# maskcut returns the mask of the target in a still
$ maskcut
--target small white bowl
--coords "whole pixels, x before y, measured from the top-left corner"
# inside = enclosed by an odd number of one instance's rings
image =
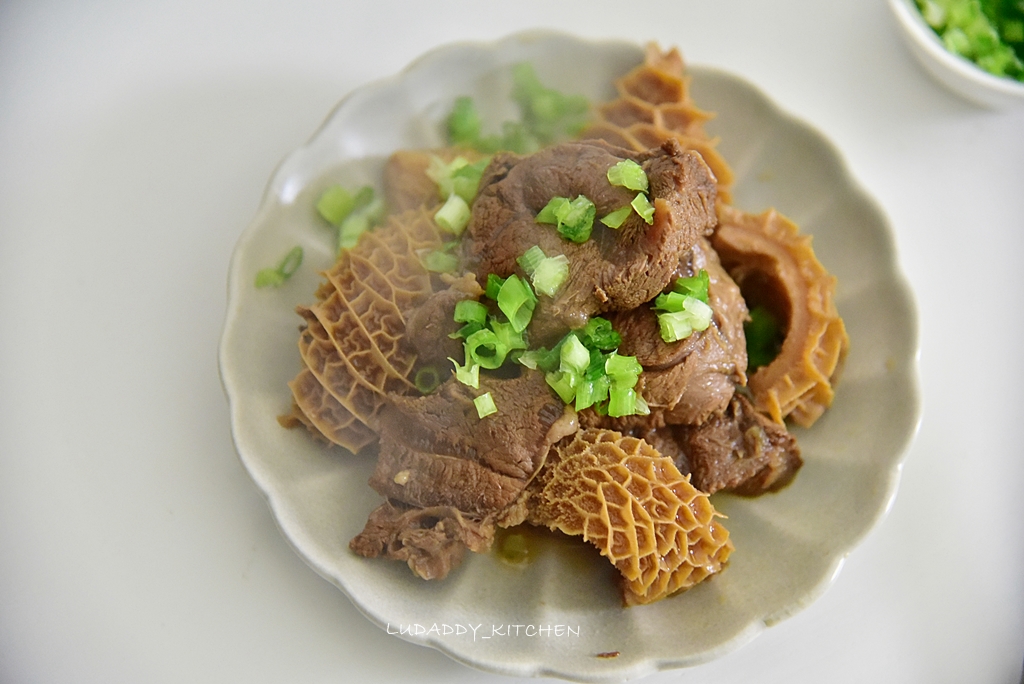
[[[913,0],[889,0],[889,5],[899,24],[907,44],[914,55],[923,66],[935,79],[955,93],[972,102],[994,109],[1004,109],[1024,105],[1024,83],[990,74],[968,60],[946,50],[935,31],[925,22]]]

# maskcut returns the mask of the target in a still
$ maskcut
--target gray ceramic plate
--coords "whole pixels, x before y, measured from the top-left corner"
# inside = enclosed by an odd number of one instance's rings
[[[774,205],[812,234],[819,259],[838,277],[837,304],[850,332],[851,349],[834,406],[811,430],[796,430],[807,463],[793,484],[780,493],[750,500],[716,495],[715,503],[727,516],[736,550],[725,573],[684,594],[649,606],[622,609],[608,563],[582,544],[546,539],[538,560],[523,567],[507,565],[492,555],[473,555],[445,581],[427,583],[412,576],[405,564],[356,558],[346,547],[380,499],[366,484],[374,461],[316,445],[303,430],[282,430],[274,418],[291,407],[286,384],[298,370],[296,303],[311,303],[320,271],[332,262],[333,237],[316,219],[311,206],[319,192],[331,183],[379,185],[382,162],[393,149],[431,147],[442,143],[440,123],[456,96],[475,96],[489,122],[516,116],[507,96],[509,65],[528,59],[547,84],[600,101],[613,96],[612,80],[642,60],[640,46],[614,42],[589,42],[562,35],[530,32],[489,44],[458,44],[432,51],[398,76],[357,90],[342,102],[308,144],[291,154],[273,175],[256,218],[240,238],[230,266],[228,312],[220,352],[221,374],[230,403],[234,438],[241,460],[268,500],[284,534],[311,567],[340,588],[373,623],[403,639],[439,649],[464,664],[507,675],[547,675],[582,681],[618,680],[709,661],[750,640],[764,628],[799,611],[826,590],[848,554],[885,513],[896,491],[902,458],[918,422],[916,316],[907,285],[899,271],[886,218],[849,175],[838,153],[824,137],[787,115],[750,84],[714,69],[692,67],[692,91],[699,106],[719,113],[709,129],[721,138],[720,150],[736,169],[735,205],[756,212]],[[279,290],[255,290],[254,273],[275,262],[294,244],[303,245],[307,258],[299,273]]]

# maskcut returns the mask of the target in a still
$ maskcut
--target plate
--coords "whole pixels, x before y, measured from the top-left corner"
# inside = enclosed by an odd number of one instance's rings
[[[282,430],[275,418],[290,409],[287,383],[299,369],[296,304],[312,302],[319,274],[333,262],[333,234],[322,226],[311,209],[320,191],[332,184],[380,184],[382,165],[392,150],[442,145],[441,122],[457,95],[473,95],[487,121],[494,123],[516,117],[508,98],[510,65],[530,60],[544,83],[600,101],[614,96],[612,80],[642,61],[642,47],[622,42],[590,42],[561,34],[530,32],[487,44],[456,44],[432,51],[396,77],[358,89],[341,102],[310,141],[287,157],[273,175],[256,218],[242,235],[231,260],[227,317],[220,349],[220,373],[230,404],[232,433],[241,461],[266,496],[283,534],[311,567],[342,590],[368,619],[397,638],[436,648],[466,665],[506,675],[557,677],[580,681],[615,681],[709,661],[749,641],[762,630],[807,606],[828,587],[848,554],[888,510],[897,489],[901,461],[918,424],[916,315],[911,295],[898,267],[893,239],[882,212],[850,176],[838,152],[823,136],[781,110],[749,83],[713,68],[691,67],[693,97],[700,107],[719,113],[707,129],[721,138],[719,149],[735,169],[734,205],[756,213],[773,205],[813,236],[818,257],[839,279],[835,300],[850,335],[850,351],[834,405],[810,430],[795,429],[806,463],[793,484],[778,493],[750,499],[715,494],[715,505],[726,514],[736,549],[725,572],[683,594],[651,605],[623,609],[613,581],[614,569],[585,544],[541,534],[537,561],[521,566],[508,565],[492,554],[473,554],[444,581],[426,582],[414,577],[403,563],[357,558],[346,546],[381,500],[367,485],[375,460],[316,445],[304,430]],[[255,272],[278,261],[296,243],[305,248],[305,263],[296,275],[278,290],[256,290]]]

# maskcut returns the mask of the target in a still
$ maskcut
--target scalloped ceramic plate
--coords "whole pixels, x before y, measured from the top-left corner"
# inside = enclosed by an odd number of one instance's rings
[[[781,111],[753,86],[720,71],[692,66],[692,91],[699,106],[719,113],[710,128],[736,172],[735,205],[755,213],[774,205],[813,235],[819,259],[838,277],[837,304],[848,328],[852,345],[834,407],[809,430],[796,430],[806,463],[795,482],[782,492],[750,500],[716,494],[715,503],[726,515],[736,550],[724,573],[688,592],[649,606],[622,609],[610,565],[584,544],[542,536],[537,560],[521,567],[505,564],[493,555],[473,555],[443,582],[416,579],[402,563],[357,558],[347,547],[380,499],[366,484],[375,461],[320,447],[303,430],[280,429],[275,417],[291,407],[286,384],[298,370],[296,304],[312,302],[320,271],[332,263],[332,235],[318,223],[311,206],[319,192],[331,183],[379,185],[382,163],[393,149],[433,147],[442,143],[440,123],[457,95],[475,96],[487,121],[494,123],[516,116],[508,97],[510,64],[529,59],[547,84],[601,101],[614,95],[612,80],[643,60],[640,46],[614,42],[589,42],[547,32],[516,35],[492,44],[457,44],[433,51],[394,78],[359,89],[342,102],[310,141],[287,158],[272,177],[256,219],[241,237],[231,262],[227,318],[220,351],[221,374],[230,403],[233,435],[242,462],[267,497],[283,533],[312,568],[339,587],[372,622],[403,639],[439,649],[460,662],[489,671],[517,676],[546,675],[582,681],[616,681],[711,660],[750,640],[763,629],[808,605],[831,583],[847,554],[884,514],[895,495],[902,457],[918,424],[916,316],[909,291],[898,269],[892,238],[883,215],[849,175],[837,151],[819,134]],[[305,247],[306,260],[299,272],[279,290],[256,290],[252,284],[257,269],[275,263],[295,243]]]

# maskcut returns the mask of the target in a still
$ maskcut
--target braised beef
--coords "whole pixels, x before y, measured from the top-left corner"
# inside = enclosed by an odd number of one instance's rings
[[[715,225],[715,178],[696,152],[683,151],[674,140],[646,153],[634,153],[594,140],[556,145],[524,158],[511,154],[496,154],[483,177],[464,244],[467,261],[482,284],[490,273],[505,277],[518,270],[516,259],[536,244],[548,255],[563,254],[569,259],[569,277],[555,298],[542,297],[535,315],[537,329],[530,332],[534,341],[547,341],[566,329],[582,327],[589,316],[602,312],[631,309],[653,298],[668,284],[681,259],[698,238],[709,234]],[[572,199],[583,194],[596,205],[598,219],[629,204],[637,193],[609,184],[606,173],[611,166],[626,158],[639,162],[647,174],[655,213],[653,225],[648,225],[634,212],[617,231],[595,220],[591,239],[579,244],[562,238],[551,225],[536,223],[536,215],[555,195]]]
[[[408,561],[418,574],[441,578],[459,561],[464,545],[477,552],[490,546],[495,523],[507,526],[522,522],[526,514],[522,502],[525,486],[542,465],[552,444],[577,430],[576,413],[550,392],[540,372],[528,371],[512,379],[481,377],[478,391],[451,379],[443,384],[435,393],[420,397],[396,396],[383,413],[379,458],[369,485],[390,501],[372,514],[363,532],[351,542],[351,549],[365,556],[381,555]],[[500,410],[481,421],[472,398],[489,391]],[[440,524],[424,523],[436,517]],[[436,511],[448,511],[441,517]]]
[[[466,548],[478,552],[488,550],[494,536],[494,523],[473,520],[462,515],[458,510],[449,506],[440,506],[428,508],[413,508],[388,501],[371,512],[363,531],[349,542],[351,550],[364,557],[382,557],[406,562],[415,574],[424,579],[441,579],[461,563]]]
[[[472,274],[468,274],[464,277],[451,280],[448,288],[435,292],[419,307],[410,315],[406,325],[405,340],[416,351],[418,364],[431,364],[441,367],[452,368],[448,358],[461,359],[463,354],[463,339],[449,337],[450,333],[456,332],[463,324],[454,321],[454,311],[457,303],[462,300],[478,298],[483,293]]]
[[[584,425],[627,431],[656,428],[668,424],[699,424],[728,405],[736,386],[745,384],[747,359],[743,323],[747,316],[747,310],[739,289],[722,267],[715,253],[706,239],[700,238],[680,262],[672,278],[689,277],[704,269],[709,273],[709,303],[713,311],[712,324],[707,330],[695,332],[683,340],[667,344],[661,338],[656,313],[649,302],[629,311],[616,313],[610,317],[615,328],[623,338],[618,353],[635,356],[644,368],[636,388],[651,408],[650,415],[618,418],[600,417],[592,411],[583,412],[580,417]]]
[[[726,410],[713,416],[700,426],[679,426],[675,428],[675,435],[688,461],[694,486],[707,493],[723,490],[749,496],[754,496],[781,488],[790,482],[803,463],[795,438],[782,425],[774,422],[756,410],[745,396],[736,394]]]

